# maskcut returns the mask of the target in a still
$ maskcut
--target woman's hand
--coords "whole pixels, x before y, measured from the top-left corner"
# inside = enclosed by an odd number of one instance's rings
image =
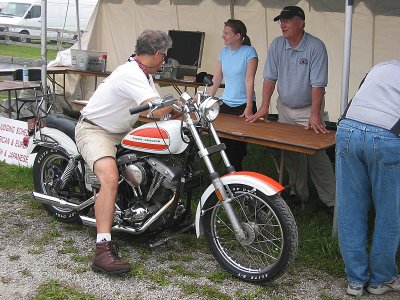
[[[255,114],[250,116],[247,119],[246,117],[246,121],[252,123],[257,121],[258,119],[263,118],[264,118],[265,122],[269,122],[268,118],[268,114],[269,112],[267,107],[263,106],[261,106]]]
[[[239,117],[245,117],[246,120],[252,116],[252,114],[253,116],[252,107],[246,106],[245,110],[244,111]]]

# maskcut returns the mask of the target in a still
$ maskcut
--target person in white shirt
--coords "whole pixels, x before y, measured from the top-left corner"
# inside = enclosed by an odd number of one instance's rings
[[[96,252],[92,265],[93,271],[114,274],[129,272],[131,268],[129,263],[122,261],[115,249],[111,240],[111,229],[113,220],[115,200],[118,186],[118,171],[115,159],[117,145],[138,119],[138,114],[130,115],[129,110],[130,109],[154,100],[161,97],[155,88],[152,76],[162,65],[167,54],[167,50],[172,47],[172,40],[164,31],[146,30],[137,39],[135,50],[136,55],[131,60],[120,66],[111,73],[96,90],[86,106],[81,112],[81,116],[77,125],[75,134],[77,147],[83,158],[99,179],[101,186],[95,204],[95,212],[97,232]],[[155,111],[152,116],[158,118],[169,112],[171,108],[169,107]]]

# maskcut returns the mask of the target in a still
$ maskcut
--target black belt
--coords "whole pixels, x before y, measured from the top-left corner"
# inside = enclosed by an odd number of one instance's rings
[[[400,137],[400,118],[390,130],[391,131]]]
[[[79,119],[79,121],[88,123],[89,124],[95,126],[99,126],[93,122],[85,117],[81,115]]]

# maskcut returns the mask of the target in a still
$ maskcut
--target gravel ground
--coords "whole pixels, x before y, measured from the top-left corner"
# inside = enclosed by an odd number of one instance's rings
[[[54,222],[43,209],[38,208],[28,192],[0,191],[0,221],[1,227],[0,242],[0,293],[2,299],[35,299],[39,286],[53,280],[79,291],[93,295],[98,299],[254,299],[355,299],[345,295],[346,284],[344,278],[335,278],[322,272],[297,267],[293,267],[281,277],[268,285],[260,286],[245,283],[229,276],[221,269],[205,247],[205,241],[195,239],[189,234],[182,235],[155,249],[148,248],[149,239],[141,237],[115,233],[112,238],[120,244],[120,253],[135,266],[132,274],[120,276],[109,276],[95,273],[90,270],[90,260],[93,254],[94,242],[96,232],[94,228]],[[364,299],[399,299],[399,294],[389,293],[378,298],[367,294]]]

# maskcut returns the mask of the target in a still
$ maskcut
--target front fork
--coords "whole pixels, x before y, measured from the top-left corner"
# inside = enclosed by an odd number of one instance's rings
[[[223,185],[222,181],[217,173],[216,172],[217,178],[213,179],[212,182],[215,189],[215,192],[219,201],[220,201],[227,214],[229,220],[234,230],[235,235],[238,240],[241,241],[246,239],[246,235],[232,207],[231,203],[231,199],[228,195],[224,185]]]
[[[232,207],[231,203],[231,199],[227,192],[219,175],[215,170],[209,157],[212,152],[211,148],[205,148],[201,139],[194,125],[193,121],[189,116],[186,121],[190,128],[192,134],[194,138],[199,149],[199,156],[203,159],[210,174],[211,179],[217,196],[227,214],[227,216],[233,228],[235,234],[238,240],[241,241],[245,239],[246,235]],[[220,145],[219,139],[211,123],[210,126],[211,132],[216,142],[217,145]],[[229,161],[223,149],[221,153],[228,170],[230,170],[230,166]]]

